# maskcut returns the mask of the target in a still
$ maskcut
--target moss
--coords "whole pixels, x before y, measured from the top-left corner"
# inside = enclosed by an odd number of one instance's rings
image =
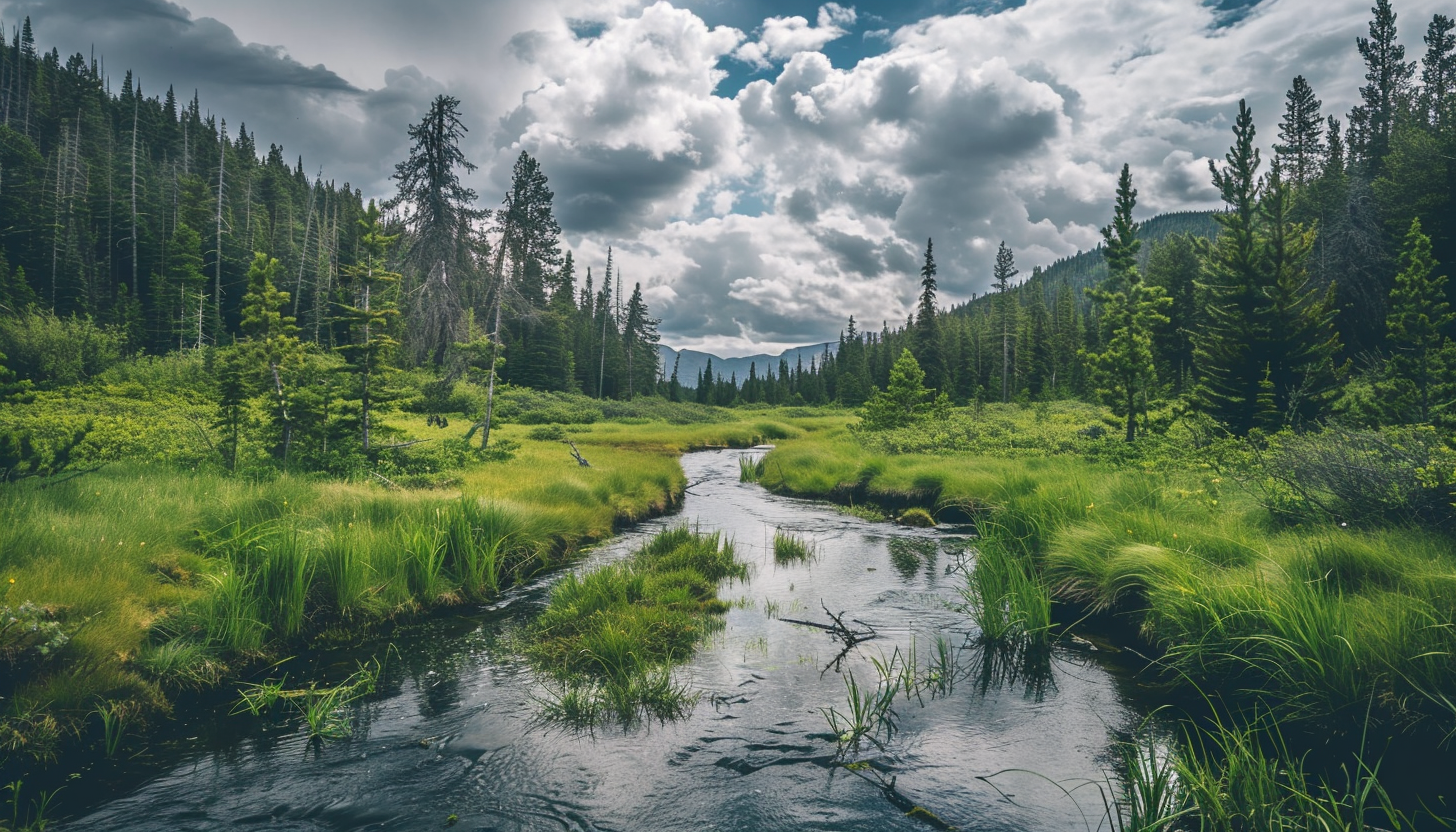
[[[896,520],[898,524],[909,527],[922,528],[930,528],[937,525],[933,517],[927,510],[920,508],[910,508],[903,512]]]

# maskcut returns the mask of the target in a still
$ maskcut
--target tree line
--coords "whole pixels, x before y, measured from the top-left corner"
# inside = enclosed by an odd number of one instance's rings
[[[1367,81],[1345,122],[1326,113],[1304,76],[1292,79],[1271,160],[1260,158],[1254,115],[1242,101],[1233,128],[1234,140],[1223,161],[1210,163],[1211,180],[1226,205],[1207,228],[1187,217],[1186,230],[1147,236],[1132,216],[1137,194],[1130,169],[1124,166],[1101,248],[1018,281],[1013,254],[1003,243],[992,264],[993,291],[953,310],[938,309],[933,240],[925,247],[918,309],[903,325],[865,334],[851,317],[836,354],[826,352],[792,388],[804,401],[860,404],[898,378],[918,377],[926,392],[956,403],[1077,397],[1103,400],[1121,419],[1128,440],[1149,427],[1151,411],[1201,411],[1237,433],[1312,425],[1334,416],[1363,425],[1452,422],[1456,387],[1452,292],[1441,264],[1456,262],[1456,38],[1451,17],[1436,13],[1425,28],[1423,57],[1408,62],[1389,0],[1376,0],[1367,37],[1356,38]],[[736,400],[771,401],[757,388],[742,384]],[[908,349],[916,371],[895,365]],[[715,388],[715,401],[736,397]]]

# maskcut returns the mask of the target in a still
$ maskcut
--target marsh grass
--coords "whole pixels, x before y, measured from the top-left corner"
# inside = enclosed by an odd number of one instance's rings
[[[552,590],[551,600],[525,639],[524,650],[541,673],[553,680],[544,697],[543,716],[583,728],[614,721],[627,727],[645,718],[663,721],[680,717],[696,703],[696,695],[672,678],[671,667],[688,659],[702,639],[723,625],[719,616],[729,608],[717,595],[718,584],[727,579],[745,579],[748,567],[737,560],[732,545],[717,533],[703,534],[684,526],[660,532],[624,562],[606,565],[586,573],[565,575]]]
[[[378,658],[357,664],[357,669],[338,685],[322,686],[315,683],[306,688],[290,689],[286,688],[286,677],[239,685],[239,698],[233,708],[233,714],[248,713],[256,717],[271,712],[279,702],[290,703],[306,728],[309,741],[313,743],[346,738],[352,734],[353,723],[347,709],[356,701],[375,692],[377,683],[384,670],[383,662]]]
[[[810,562],[817,556],[817,546],[808,539],[776,528],[773,540],[773,550],[775,562],[781,565],[785,564]]]
[[[1262,703],[1285,719],[1348,728],[1361,722],[1366,702],[1375,701],[1373,721],[1396,730],[1435,730],[1437,737],[1456,731],[1456,611],[1456,546],[1438,532],[1396,526],[1355,531],[1336,526],[1293,528],[1275,521],[1256,499],[1190,459],[1131,457],[1114,465],[1065,454],[1011,459],[942,451],[886,455],[879,446],[862,447],[848,431],[826,429],[783,443],[771,452],[763,484],[773,491],[854,504],[952,506],[971,515],[982,533],[977,564],[964,591],[967,611],[990,644],[1031,636],[1049,641],[1054,633],[1053,600],[1127,619],[1160,655],[1173,685],[1196,683],[1246,705]]]
[[[757,457],[744,456],[739,458],[740,482],[751,483],[759,482],[765,473],[765,456],[761,455]]]
[[[893,708],[896,693],[901,689],[897,678],[871,688],[861,685],[851,671],[844,675],[846,688],[845,708],[841,710],[835,707],[819,708],[837,744],[837,755],[841,760],[858,753],[867,743],[882,751],[892,739],[898,727],[898,716]]]

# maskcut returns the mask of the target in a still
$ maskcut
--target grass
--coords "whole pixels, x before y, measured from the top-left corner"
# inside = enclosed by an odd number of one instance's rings
[[[732,545],[717,534],[701,534],[684,526],[660,533],[624,562],[609,564],[582,575],[568,574],[554,586],[548,607],[531,627],[524,649],[538,670],[555,685],[546,698],[546,716],[577,726],[590,727],[612,721],[631,726],[645,717],[661,721],[677,718],[690,709],[697,697],[672,677],[671,668],[689,659],[703,637],[723,624],[719,616],[729,608],[716,594],[721,580],[746,578],[748,568],[736,559]]]
[[[773,540],[774,561],[779,564],[799,563],[808,562],[815,557],[817,550],[816,546],[812,541],[800,536],[776,528]]]
[[[390,618],[489,598],[514,583],[570,562],[582,548],[628,524],[675,508],[687,484],[676,457],[689,448],[750,446],[845,424],[845,417],[832,411],[727,411],[696,406],[624,409],[626,424],[605,418],[573,428],[572,437],[592,467],[579,467],[560,442],[530,439],[530,425],[506,424],[493,433],[509,451],[441,473],[433,488],[395,489],[372,477],[354,481],[297,475],[229,476],[209,459],[201,427],[212,418],[205,402],[188,398],[167,405],[168,418],[150,422],[133,411],[156,407],[143,386],[121,377],[91,387],[49,392],[48,404],[96,425],[78,452],[84,472],[0,484],[0,607],[29,609],[61,637],[46,654],[0,633],[0,698],[44,704],[0,713],[0,769],[53,755],[59,744],[47,736],[75,736],[101,702],[125,703],[133,737],[182,693],[214,686],[261,662],[327,636],[335,644]],[[469,424],[462,415],[445,431],[427,426],[423,414],[394,413],[387,419],[403,440],[458,438]],[[32,405],[0,405],[0,423],[44,434],[46,414]]]
[[[984,532],[977,565],[966,585],[967,608],[987,641],[995,642],[1032,633],[1050,635],[1057,603],[1130,620],[1163,661],[1171,683],[1214,691],[1232,701],[1272,709],[1279,718],[1348,729],[1360,724],[1372,699],[1374,723],[1394,731],[1434,731],[1438,737],[1456,729],[1456,606],[1456,545],[1443,533],[1399,526],[1355,530],[1334,525],[1293,528],[1275,519],[1253,496],[1227,484],[1216,470],[1181,458],[1102,461],[1064,453],[1008,458],[949,452],[890,454],[842,429],[828,429],[782,443],[770,454],[763,485],[778,492],[855,504],[965,511]]]

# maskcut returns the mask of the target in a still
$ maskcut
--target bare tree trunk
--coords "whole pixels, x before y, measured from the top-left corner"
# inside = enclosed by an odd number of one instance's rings
[[[293,314],[296,320],[298,315],[303,278],[304,266],[307,261],[307,249],[311,228],[315,198],[318,186],[317,180],[310,188],[310,197],[307,210],[305,234],[302,248],[299,253],[300,264],[293,300]]]
[[[220,120],[219,171],[216,195],[216,253],[214,287],[213,293],[215,322],[219,329],[218,335],[220,335],[222,316],[222,290],[221,277],[223,257],[223,208],[225,180],[225,157],[228,144],[225,119]],[[219,339],[215,337],[215,342]]]
[[[63,175],[65,161],[64,157],[69,145],[69,130],[63,122],[62,129],[62,141],[53,154],[56,161],[56,173],[53,208],[53,234],[50,297],[50,306],[52,313],[56,313],[57,303],[58,266],[60,224],[60,206],[63,196]]]
[[[139,99],[134,99],[134,106],[131,154],[131,253],[132,278],[131,285],[133,297],[139,298],[138,231],[137,186],[137,136]]]
[[[283,430],[283,443],[282,464],[285,472],[287,468],[287,463],[291,442],[291,421],[287,409],[285,396],[277,363],[270,363],[270,369],[275,385],[275,391],[277,399],[277,406]]]

